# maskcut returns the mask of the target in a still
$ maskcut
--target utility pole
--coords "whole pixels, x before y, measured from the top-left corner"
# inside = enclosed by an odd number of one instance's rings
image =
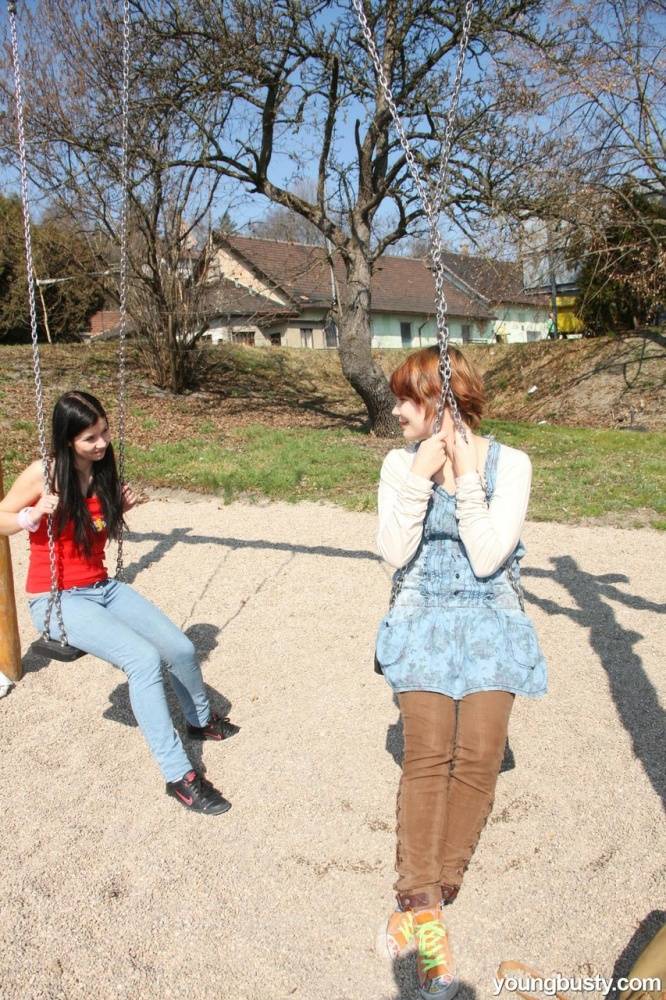
[[[552,241],[553,240],[551,227],[548,223],[547,232],[547,250],[549,269],[550,290],[551,300],[551,310],[554,324],[555,340],[559,337],[558,313],[557,298],[557,284]]]

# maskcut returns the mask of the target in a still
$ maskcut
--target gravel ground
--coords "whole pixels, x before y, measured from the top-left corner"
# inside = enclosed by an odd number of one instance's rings
[[[201,652],[212,697],[243,729],[229,744],[202,746],[208,775],[234,803],[222,818],[193,817],[168,798],[132,717],[122,673],[90,656],[71,664],[26,659],[26,677],[1,703],[3,820],[0,908],[0,996],[4,999],[250,1000],[409,1000],[416,997],[412,959],[385,965],[373,956],[374,927],[392,904],[394,803],[402,745],[398,714],[387,685],[371,671],[374,633],[388,595],[388,571],[374,554],[374,517],[319,505],[232,505],[181,496],[149,503],[134,512],[126,560],[134,584],[188,631]],[[495,807],[449,921],[463,983],[461,1000],[494,996],[493,976],[500,961],[514,958],[565,977],[621,974],[666,916],[663,802],[665,791],[663,632],[659,633],[665,590],[666,536],[647,530],[528,524],[525,578],[528,599],[550,666],[550,694],[541,701],[516,700],[510,736],[511,756],[499,780]],[[11,539],[18,590],[26,569],[25,539]],[[24,647],[34,638],[23,600],[19,610]]]

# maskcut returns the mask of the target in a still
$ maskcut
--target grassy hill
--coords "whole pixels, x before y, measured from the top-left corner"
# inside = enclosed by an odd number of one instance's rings
[[[392,443],[365,434],[365,410],[342,376],[337,352],[222,346],[208,349],[208,375],[198,390],[176,398],[155,388],[130,347],[128,440],[130,476],[149,485],[185,488],[218,493],[229,499],[241,495],[290,499],[328,499],[356,509],[373,509],[379,464]],[[489,400],[486,430],[531,453],[535,474],[530,517],[571,521],[597,517],[623,524],[659,524],[663,516],[665,435],[664,380],[665,338],[657,336],[465,348],[485,375]],[[0,456],[4,464],[6,484],[36,452],[32,366],[29,347],[0,345]],[[59,393],[75,387],[88,388],[105,402],[113,422],[115,406],[115,344],[106,342],[87,345],[59,345],[43,348],[42,359],[48,411]],[[378,362],[389,372],[407,352],[377,351]],[[629,434],[620,429],[644,430]]]

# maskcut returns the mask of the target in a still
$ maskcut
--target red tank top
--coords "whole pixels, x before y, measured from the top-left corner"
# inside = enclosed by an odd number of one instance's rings
[[[64,590],[74,587],[89,585],[106,579],[108,575],[104,560],[104,550],[108,538],[102,505],[97,497],[94,496],[85,500],[94,528],[94,534],[91,540],[91,550],[88,556],[74,545],[74,526],[72,521],[67,522],[62,534],[55,539],[58,588]],[[47,518],[43,517],[37,530],[29,534],[30,552],[26,591],[30,593],[40,593],[50,591],[51,581],[47,526]]]

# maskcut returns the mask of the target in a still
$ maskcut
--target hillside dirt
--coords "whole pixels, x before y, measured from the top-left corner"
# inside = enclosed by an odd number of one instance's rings
[[[605,338],[506,345],[484,348],[474,346],[469,349],[472,358],[484,374],[489,404],[488,417],[533,422],[544,420],[553,423],[574,426],[660,430],[666,427],[665,389],[666,385],[666,337],[655,334],[642,337]]]
[[[530,422],[546,421],[574,427],[666,429],[666,336],[652,335],[490,346],[470,345],[464,349],[484,374],[488,398],[487,417]],[[276,427],[363,428],[367,420],[364,407],[343,376],[337,352],[247,348],[226,345],[208,349],[208,375],[197,390],[176,397],[155,387],[131,345],[129,369],[129,436],[140,447],[150,443],[156,425],[170,441],[191,436],[205,419],[220,427],[262,422]],[[115,385],[115,344],[108,343],[57,345],[42,349],[42,365],[48,410],[61,391],[84,386],[107,399]],[[25,434],[33,434],[34,388],[30,347],[0,345],[0,428],[6,452],[20,445]],[[381,351],[374,355],[388,374],[408,352]]]

